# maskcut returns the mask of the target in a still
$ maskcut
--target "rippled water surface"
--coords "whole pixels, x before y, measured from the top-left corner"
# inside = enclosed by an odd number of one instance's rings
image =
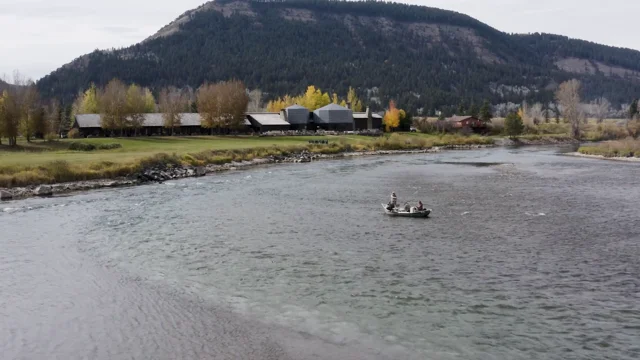
[[[65,197],[0,203],[0,349],[3,359],[583,359],[640,359],[640,165],[559,156],[556,148],[502,149],[346,160],[267,167],[141,187],[102,191]],[[386,218],[380,206],[394,190],[401,200],[422,201],[435,211],[430,219]]]

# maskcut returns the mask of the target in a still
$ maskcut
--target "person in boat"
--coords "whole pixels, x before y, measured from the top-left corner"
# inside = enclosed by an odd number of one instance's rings
[[[418,203],[417,210],[419,211],[423,211],[424,209],[423,203],[420,200]]]
[[[404,209],[406,212],[410,212],[411,208],[408,202],[406,203],[405,204]]]
[[[387,210],[391,211],[392,210],[397,206],[397,197],[395,193],[396,192],[392,192],[390,201],[387,205]]]

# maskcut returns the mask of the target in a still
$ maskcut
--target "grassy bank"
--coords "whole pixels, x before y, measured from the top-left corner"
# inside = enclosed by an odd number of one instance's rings
[[[13,187],[131,176],[155,165],[175,165],[204,166],[210,164],[220,164],[273,156],[283,156],[304,151],[327,154],[356,151],[428,149],[434,146],[492,144],[492,138],[477,136],[409,134],[395,134],[376,138],[361,136],[288,137],[185,137],[84,139],[81,143],[95,146],[70,146],[74,142],[67,140],[50,143],[21,143],[18,149],[3,148],[0,152],[0,187]],[[330,140],[328,145],[309,144],[309,140]],[[91,151],[80,151],[70,150],[70,148],[95,148]],[[118,143],[121,147],[111,146]],[[112,148],[107,151],[100,148]]]
[[[624,140],[607,141],[591,146],[584,146],[579,148],[578,152],[585,155],[597,155],[610,158],[619,157],[635,157],[640,158],[640,140],[628,138]]]

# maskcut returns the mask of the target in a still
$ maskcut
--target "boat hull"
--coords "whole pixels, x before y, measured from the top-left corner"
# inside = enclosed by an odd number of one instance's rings
[[[412,212],[414,213],[404,211],[392,210],[387,210],[387,205],[383,204],[382,205],[382,206],[386,214],[390,216],[400,217],[421,218],[428,218],[432,210],[430,209],[426,209],[422,211]]]

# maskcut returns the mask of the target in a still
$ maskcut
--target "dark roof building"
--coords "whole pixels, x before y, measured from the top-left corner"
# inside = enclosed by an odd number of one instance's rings
[[[484,128],[485,124],[478,119],[472,116],[454,116],[445,120],[450,123],[451,123],[454,128],[463,128],[467,127],[472,128]]]
[[[382,129],[383,119],[381,115],[371,112],[370,108],[367,108],[365,112],[353,112],[354,126],[355,130],[369,130]]]
[[[305,107],[298,105],[294,105],[289,107],[284,110],[285,114],[285,118],[287,122],[293,125],[306,124],[310,121],[310,110]]]
[[[246,117],[249,122],[251,127],[255,130],[259,132],[274,131],[283,131],[290,130],[291,126],[288,122],[283,119],[283,115],[276,113],[247,113]]]
[[[78,129],[83,136],[104,136],[110,133],[101,128],[101,114],[80,114],[75,116],[72,128]],[[181,125],[178,129],[178,133],[183,134],[193,134],[208,133],[210,130],[202,128],[202,117],[197,113],[181,113]],[[149,135],[161,135],[164,131],[164,121],[162,113],[149,113],[144,115],[142,125],[142,129],[136,134]],[[244,119],[244,125],[248,127],[252,124],[246,119]],[[131,135],[129,129],[127,129],[127,135]]]
[[[313,113],[313,121],[316,126],[324,129],[339,130],[354,130],[354,119],[352,110],[336,104],[331,104],[316,110]]]

